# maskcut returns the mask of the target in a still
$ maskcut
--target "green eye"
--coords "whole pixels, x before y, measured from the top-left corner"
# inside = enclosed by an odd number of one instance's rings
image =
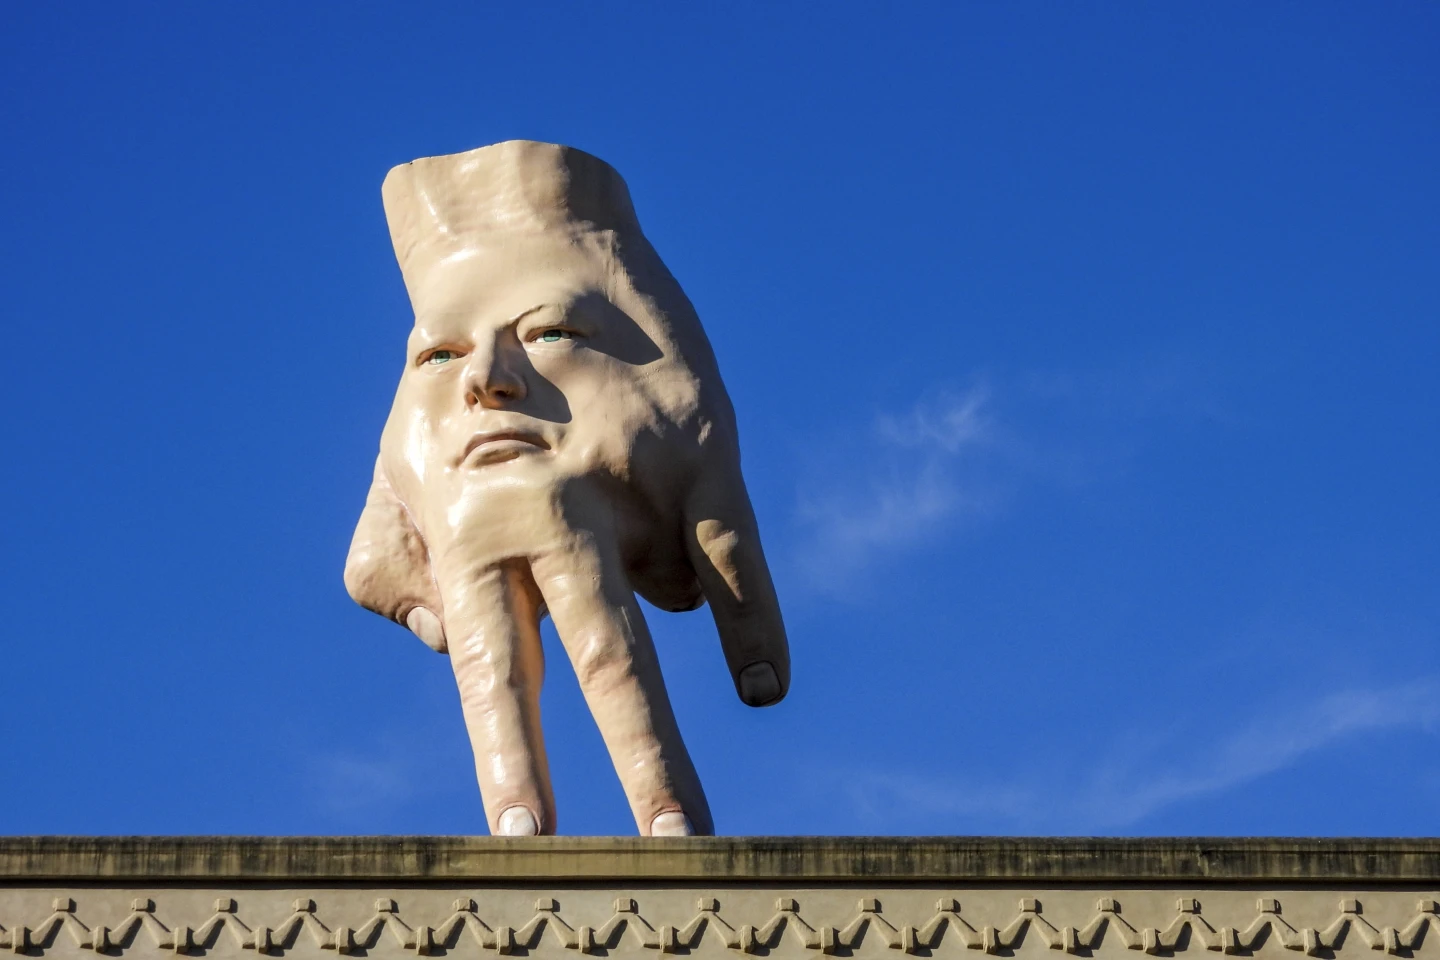
[[[424,362],[428,364],[442,364],[457,358],[458,354],[454,351],[448,350],[436,350],[431,353]]]
[[[573,333],[562,329],[553,328],[545,330],[541,333],[539,339],[544,342],[550,343],[557,342],[563,339],[573,339]]]

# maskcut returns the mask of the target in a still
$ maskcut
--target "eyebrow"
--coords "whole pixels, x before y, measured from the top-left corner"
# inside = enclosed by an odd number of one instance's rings
[[[548,303],[542,303],[523,310],[508,319],[507,324],[516,324],[522,319],[527,316],[552,305]]]
[[[505,325],[509,326],[517,323],[524,318],[538,311],[556,305],[551,303],[541,303],[516,313],[505,321]],[[461,311],[456,311],[449,313],[442,313],[434,315],[434,319],[441,321],[457,315],[462,315]],[[420,318],[416,316],[416,327],[420,325]]]

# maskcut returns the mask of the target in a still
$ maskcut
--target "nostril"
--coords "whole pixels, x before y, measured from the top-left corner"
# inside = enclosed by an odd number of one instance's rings
[[[506,382],[491,385],[486,392],[491,399],[498,401],[516,401],[523,395],[521,389],[514,383]]]

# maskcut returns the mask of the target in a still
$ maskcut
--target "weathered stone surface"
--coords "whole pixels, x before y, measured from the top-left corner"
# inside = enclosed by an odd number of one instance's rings
[[[1262,882],[1277,880],[1369,880],[1434,882],[1440,875],[1440,839],[1174,838],[881,838],[859,837],[651,838],[568,837],[550,838],[385,837],[0,837],[0,879],[146,879],[189,880],[380,879],[399,882],[432,879],[640,879],[742,882],[765,880],[858,881],[1049,879],[1141,882],[1191,880]]]
[[[0,838],[0,948],[31,956],[188,954],[225,956],[284,955],[514,955],[895,956],[1033,955],[1126,956],[1130,950],[1163,956],[1192,952],[1284,956],[1440,955],[1440,840],[863,838],[700,838],[657,840],[597,838],[51,838]]]

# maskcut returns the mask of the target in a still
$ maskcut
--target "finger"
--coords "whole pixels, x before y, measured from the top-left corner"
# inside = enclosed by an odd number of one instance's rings
[[[372,484],[354,534],[343,577],[349,594],[359,605],[408,627],[436,652],[446,653],[445,637],[440,618],[442,607],[430,568],[426,546],[404,507],[394,493],[377,458]]]
[[[532,559],[532,571],[620,779],[641,834],[677,833],[676,824],[687,819],[690,833],[712,834],[711,816],[696,771],[684,745],[663,682],[653,643],[613,543],[597,544],[589,534],[576,534],[565,548]]]
[[[452,668],[459,688],[462,710],[474,755],[478,780],[489,826],[492,834],[554,834],[556,819],[540,720],[539,697],[544,670],[539,633],[539,595],[523,563],[510,564],[441,577]]]
[[[734,470],[706,475],[686,504],[686,538],[690,557],[712,611],[723,650],[740,698],[750,706],[763,706],[778,702],[788,693],[790,674],[788,643],[777,596],[761,545],[754,513],[737,466]]]

